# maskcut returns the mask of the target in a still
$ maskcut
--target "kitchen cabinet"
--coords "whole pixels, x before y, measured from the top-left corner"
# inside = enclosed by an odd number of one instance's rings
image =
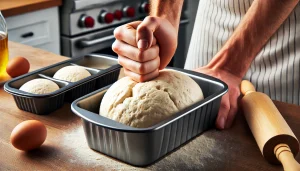
[[[9,40],[32,46],[38,48],[46,50],[56,54],[60,54],[59,24],[58,7],[52,7],[50,8],[44,9],[13,16],[7,17],[6,19],[8,30],[8,38]]]

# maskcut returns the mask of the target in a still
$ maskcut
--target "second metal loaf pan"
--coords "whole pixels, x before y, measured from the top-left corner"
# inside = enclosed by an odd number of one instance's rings
[[[4,86],[5,91],[12,94],[19,109],[33,113],[41,115],[50,113],[56,110],[62,106],[66,102],[71,102],[78,98],[104,86],[114,83],[118,78],[121,67],[118,63],[116,58],[102,55],[98,54],[91,54],[83,57],[75,58],[58,63],[29,73],[13,79],[6,83]],[[40,95],[28,93],[20,90],[19,89],[23,84],[35,78],[43,78],[51,80],[55,82],[60,88],[60,89],[54,92],[47,94]],[[84,67],[89,73],[90,71],[91,76],[76,82],[69,82],[52,78],[55,72],[60,69],[66,66],[70,66],[71,65],[76,65]]]

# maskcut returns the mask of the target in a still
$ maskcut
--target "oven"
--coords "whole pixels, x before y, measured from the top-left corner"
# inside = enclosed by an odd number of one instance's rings
[[[117,57],[117,55],[112,51],[111,46],[115,39],[113,35],[113,32],[115,28],[126,23],[142,19],[147,16],[149,9],[148,1],[144,0],[101,0],[103,1],[95,0],[65,0],[63,5],[60,9],[61,33],[61,49],[62,55],[69,57],[77,57],[92,53],[98,53],[111,55]],[[185,6],[184,5],[180,23],[178,47],[173,59],[168,66],[174,66],[182,68],[184,64],[186,47],[185,41],[186,27],[188,20],[184,15]]]

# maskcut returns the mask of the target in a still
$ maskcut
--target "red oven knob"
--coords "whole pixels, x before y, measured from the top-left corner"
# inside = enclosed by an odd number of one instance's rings
[[[125,16],[130,17],[134,17],[135,15],[135,8],[127,6],[127,7],[124,8],[123,11],[125,15]]]
[[[94,23],[95,23],[93,18],[90,16],[83,15],[80,19],[79,22],[80,27],[90,28],[94,27]]]
[[[100,20],[99,21],[100,23],[104,23],[108,24],[113,22],[114,18],[114,15],[112,13],[106,12],[102,12],[100,16]]]
[[[123,14],[121,10],[116,10],[114,13],[114,17],[119,20],[121,20],[123,16]]]
[[[150,4],[147,2],[146,2],[142,3],[142,5],[140,7],[141,12],[143,13],[147,13],[147,15],[150,11]]]

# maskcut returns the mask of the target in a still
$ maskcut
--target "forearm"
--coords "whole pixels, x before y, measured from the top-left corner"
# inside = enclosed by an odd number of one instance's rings
[[[171,24],[178,30],[181,13],[183,2],[185,0],[151,0],[150,3],[150,16],[155,16],[164,18],[168,19]]]
[[[257,54],[285,20],[289,15],[299,1],[297,0],[255,0],[249,9],[241,22],[232,35],[225,44],[208,65],[210,67],[216,69],[221,69],[226,70],[242,79],[250,66],[251,63]]]

